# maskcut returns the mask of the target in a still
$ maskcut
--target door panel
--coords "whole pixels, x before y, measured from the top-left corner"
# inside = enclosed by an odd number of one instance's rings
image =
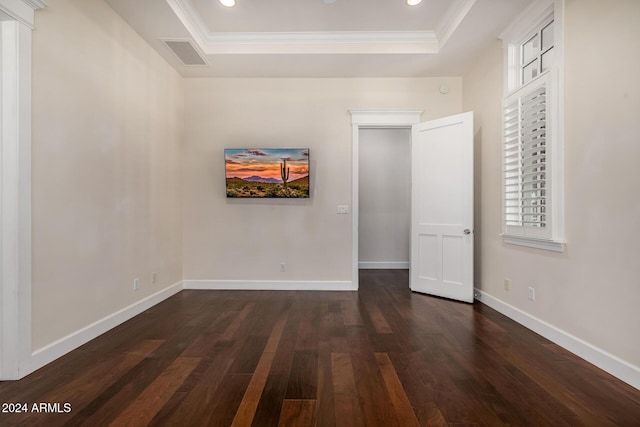
[[[420,124],[413,126],[412,145],[412,197],[411,290],[473,303],[473,114],[469,112]]]

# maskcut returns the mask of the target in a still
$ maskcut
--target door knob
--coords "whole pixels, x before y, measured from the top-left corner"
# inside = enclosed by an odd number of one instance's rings
[[[469,229],[464,229],[464,231],[463,231],[465,235],[467,235],[471,234],[471,230]]]

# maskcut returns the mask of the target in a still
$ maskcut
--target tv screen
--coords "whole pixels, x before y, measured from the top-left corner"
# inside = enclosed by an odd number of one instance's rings
[[[309,184],[309,148],[280,148],[278,149],[224,149],[227,198],[306,198],[310,197]]]

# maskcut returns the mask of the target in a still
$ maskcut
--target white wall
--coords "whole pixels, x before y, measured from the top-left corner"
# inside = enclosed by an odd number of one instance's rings
[[[640,157],[640,82],[637,71],[640,67],[640,28],[637,24],[640,13],[640,2],[633,0],[605,2],[594,0],[566,0],[566,44],[565,197],[567,250],[563,254],[502,244],[501,236],[501,122],[502,50],[499,41],[463,79],[463,109],[475,109],[478,176],[476,189],[478,237],[476,283],[484,292],[630,364],[640,368],[639,326],[640,276],[640,203],[638,188],[640,173],[637,162]],[[536,302],[527,300],[527,286],[536,287]],[[504,291],[503,278],[511,279],[511,292]]]
[[[186,96],[184,163],[184,278],[198,280],[351,281],[351,216],[335,214],[337,205],[351,205],[351,109],[423,109],[425,120],[461,112],[460,78],[425,78],[421,79],[190,79],[185,82]],[[306,200],[237,200],[225,198],[223,147],[310,147],[311,169],[311,198]],[[442,82],[452,89],[447,95],[441,95],[437,89]],[[280,272],[280,262],[287,263],[287,272]]]
[[[182,279],[180,159],[183,112],[183,82],[180,76],[101,0],[47,0],[48,7],[37,13],[33,44],[33,256],[32,348],[37,350]],[[140,277],[141,290],[133,292],[133,280]],[[151,273],[156,271],[158,283],[151,285]]]
[[[380,266],[388,268],[408,268],[409,259],[411,200],[411,129],[361,129],[359,135],[359,231],[359,242],[358,249],[361,268],[376,268]]]

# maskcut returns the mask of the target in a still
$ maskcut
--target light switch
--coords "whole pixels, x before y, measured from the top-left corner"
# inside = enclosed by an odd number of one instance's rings
[[[349,206],[347,205],[338,205],[337,208],[337,213],[340,214],[349,214]]]

